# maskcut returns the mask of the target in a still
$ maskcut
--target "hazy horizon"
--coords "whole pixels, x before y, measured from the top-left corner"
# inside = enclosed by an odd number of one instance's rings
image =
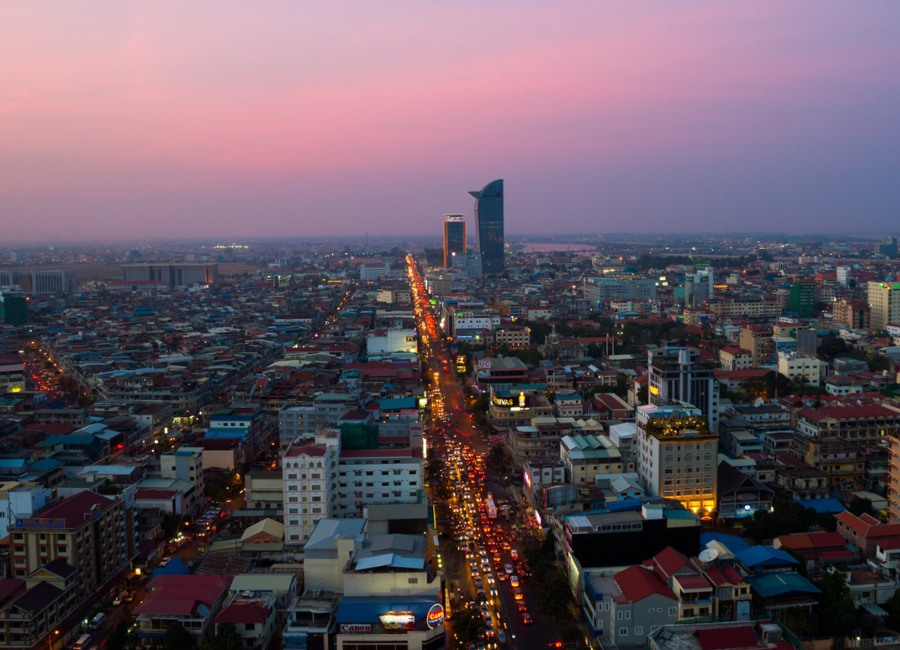
[[[628,231],[668,235],[687,231],[719,237],[736,231],[883,235],[897,232],[900,158],[900,5],[890,2],[636,3],[464,1],[449,5],[393,0],[375,4],[276,1],[260,7],[224,0],[213,7],[169,2],[12,3],[0,6],[0,237],[6,244],[55,241],[287,238],[383,235],[439,237],[444,213],[463,212],[473,235],[473,202],[468,193],[499,177],[506,181],[506,231],[512,236],[588,235]]]

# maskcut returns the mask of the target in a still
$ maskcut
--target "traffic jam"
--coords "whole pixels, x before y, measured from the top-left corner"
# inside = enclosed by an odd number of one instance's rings
[[[447,580],[449,611],[457,613],[468,608],[479,617],[484,626],[481,638],[468,644],[454,644],[472,650],[510,646],[529,647],[524,640],[515,641],[516,631],[522,632],[535,622],[523,587],[531,580],[531,573],[523,556],[525,537],[531,534],[525,524],[519,522],[518,505],[511,498],[492,493],[495,477],[490,477],[486,459],[490,445],[489,438],[472,420],[472,415],[460,406],[466,404],[463,390],[451,368],[427,298],[411,256],[408,260],[408,270],[419,331],[420,357],[434,370],[427,375],[432,380],[428,393],[431,420],[429,428],[428,455],[441,458],[447,497],[445,501],[450,516],[439,525],[442,535],[454,540],[450,550],[461,558],[462,575],[449,570]]]

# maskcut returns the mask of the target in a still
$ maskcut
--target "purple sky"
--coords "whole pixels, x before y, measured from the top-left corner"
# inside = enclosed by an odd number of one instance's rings
[[[579,2],[513,1],[249,2],[242,1],[60,2],[25,0],[0,4],[0,241],[133,238],[244,237],[375,234],[440,234],[444,212],[473,213],[469,192],[498,177],[505,178],[507,233],[658,231],[899,232],[900,216],[900,4],[895,0],[854,2]]]

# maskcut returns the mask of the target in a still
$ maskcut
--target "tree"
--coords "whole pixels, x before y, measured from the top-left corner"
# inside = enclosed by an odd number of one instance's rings
[[[464,644],[476,641],[480,638],[483,630],[483,624],[481,616],[472,608],[468,607],[453,611],[452,626],[456,633],[458,640]]]
[[[900,589],[897,589],[891,599],[884,605],[884,609],[888,611],[889,615],[886,622],[888,627],[893,630],[900,630]]]
[[[129,622],[127,618],[121,618],[113,629],[107,639],[107,642],[105,648],[108,650],[122,650],[124,647],[129,625]]]
[[[165,650],[184,650],[191,649],[196,647],[194,640],[182,625],[178,622],[173,622],[167,627],[163,642]]]
[[[217,626],[215,636],[210,638],[205,638],[201,644],[201,650],[242,650],[242,640],[233,623],[222,623]]]
[[[857,626],[859,617],[844,576],[841,572],[836,571],[832,573],[827,573],[815,584],[821,591],[818,612],[818,630],[836,639],[842,639],[851,634]]]
[[[847,509],[853,514],[860,517],[863,514],[873,514],[873,505],[871,500],[860,497],[854,497],[849,504]]]

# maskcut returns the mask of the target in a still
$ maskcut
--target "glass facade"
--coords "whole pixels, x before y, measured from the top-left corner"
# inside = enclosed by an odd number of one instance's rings
[[[504,269],[504,195],[503,180],[499,179],[489,183],[480,191],[473,191],[469,193],[476,198],[475,217],[477,244],[482,263],[482,271],[484,275],[497,275],[503,273]]]
[[[464,256],[466,252],[466,225],[462,215],[446,215],[444,225],[444,268],[449,268],[453,266],[452,261],[453,254]]]

